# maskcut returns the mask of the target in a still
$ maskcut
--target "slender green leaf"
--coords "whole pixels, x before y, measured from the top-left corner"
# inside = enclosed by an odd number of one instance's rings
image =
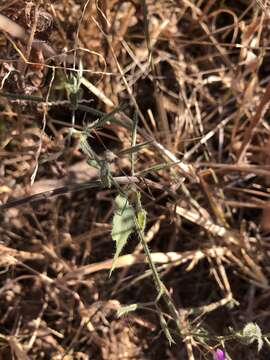
[[[126,149],[122,150],[117,154],[119,155],[123,155],[136,153],[140,150],[146,147],[150,144],[153,143],[153,140],[149,140],[149,141],[144,142],[140,144],[135,145]]]
[[[170,346],[172,345],[170,344],[175,344],[175,342],[171,335],[171,333],[170,333],[168,325],[164,317],[162,312],[159,310],[158,310],[160,322],[162,329],[168,341]]]

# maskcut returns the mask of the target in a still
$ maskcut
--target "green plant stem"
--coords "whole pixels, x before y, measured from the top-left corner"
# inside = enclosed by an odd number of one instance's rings
[[[175,306],[167,289],[161,280],[158,273],[155,265],[151,257],[151,253],[146,241],[144,233],[138,221],[137,215],[140,211],[144,211],[141,206],[140,200],[137,198],[136,202],[136,206],[134,220],[137,234],[142,245],[151,270],[155,286],[158,293],[157,301],[162,297],[169,311],[172,318],[174,319],[179,337],[182,338],[182,332],[180,323],[179,318],[179,314]]]

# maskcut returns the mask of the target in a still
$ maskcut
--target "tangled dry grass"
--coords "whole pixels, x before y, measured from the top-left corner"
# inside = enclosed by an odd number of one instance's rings
[[[270,134],[268,104],[270,99],[269,64],[270,6],[267,1],[192,0],[128,1],[36,0],[8,0],[0,4],[1,111],[0,124],[0,198],[2,205],[0,216],[0,359],[116,359],[212,359],[212,350],[222,344],[220,336],[230,335],[229,328],[240,331],[247,322],[256,322],[264,334],[269,332],[269,308],[270,155]],[[156,294],[143,249],[136,236],[131,236],[110,279],[108,275],[115,249],[111,237],[113,202],[118,189],[89,187],[86,182],[99,179],[99,172],[87,163],[77,138],[69,135],[70,127],[80,130],[115,110],[115,121],[107,121],[93,130],[88,140],[90,146],[101,157],[105,158],[107,149],[115,154],[111,169],[113,176],[132,179],[141,193],[143,206],[147,212],[146,239],[151,249],[152,257],[177,309],[184,336],[170,346],[162,331],[157,313],[151,305]],[[224,344],[232,359],[269,359],[269,349],[265,346],[258,354],[255,344],[247,346],[233,339]],[[130,161],[131,127],[137,117],[138,125],[135,173]],[[141,309],[118,319],[117,312],[122,306],[135,303],[145,304]],[[173,322],[167,322],[174,336]]]

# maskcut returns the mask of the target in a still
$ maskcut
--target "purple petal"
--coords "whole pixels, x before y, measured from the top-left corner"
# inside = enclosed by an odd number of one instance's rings
[[[220,349],[216,349],[214,352],[214,355],[213,360],[226,360],[224,352]]]

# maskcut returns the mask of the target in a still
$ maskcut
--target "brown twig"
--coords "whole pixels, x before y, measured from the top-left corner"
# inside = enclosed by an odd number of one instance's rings
[[[101,180],[92,181],[80,184],[72,184],[61,187],[47,191],[32,195],[12,200],[6,203],[7,204],[0,205],[0,210],[16,207],[20,206],[26,203],[30,203],[42,200],[46,200],[52,197],[62,195],[68,193],[72,193],[93,188],[102,188],[103,184]],[[150,187],[155,189],[162,190],[165,188],[159,184],[148,179],[143,179],[139,177],[131,176],[125,176],[121,177],[116,177],[112,179],[120,185],[139,184],[143,183]]]

